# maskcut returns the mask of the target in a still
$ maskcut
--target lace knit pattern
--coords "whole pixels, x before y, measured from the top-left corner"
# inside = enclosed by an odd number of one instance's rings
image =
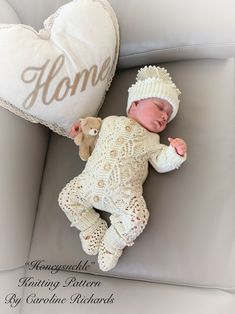
[[[81,231],[79,236],[81,240],[83,250],[89,255],[94,255],[98,254],[100,244],[105,233],[108,227],[106,221],[100,218],[100,216],[89,204],[86,200],[87,195],[83,193],[83,186],[77,176],[68,183],[60,193],[58,201],[60,206],[65,213],[67,217],[71,222],[71,226],[76,228]]]
[[[100,246],[100,244],[105,234],[108,227],[107,226],[107,222],[100,218],[99,217],[98,221],[89,228],[82,232],[80,232],[80,237],[83,249],[88,255],[94,255],[98,254]]]

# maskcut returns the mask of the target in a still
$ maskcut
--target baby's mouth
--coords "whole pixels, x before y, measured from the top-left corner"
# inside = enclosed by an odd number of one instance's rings
[[[161,127],[162,125],[162,123],[160,121],[156,120],[155,119],[154,123],[157,127]]]

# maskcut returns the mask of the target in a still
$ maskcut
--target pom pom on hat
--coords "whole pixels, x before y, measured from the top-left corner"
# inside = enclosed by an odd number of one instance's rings
[[[127,114],[131,106],[132,102],[149,98],[155,97],[167,100],[172,106],[173,111],[169,120],[170,121],[175,117],[178,111],[179,101],[178,97],[181,93],[172,80],[169,74],[165,68],[158,67],[154,66],[145,66],[138,71],[136,79],[136,83],[131,86],[128,90],[129,94],[128,97],[127,110]]]

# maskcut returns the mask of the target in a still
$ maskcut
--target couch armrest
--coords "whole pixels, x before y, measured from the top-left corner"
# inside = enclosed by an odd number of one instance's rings
[[[9,23],[20,23],[20,21],[13,8],[4,0],[0,0],[0,9],[1,7],[0,14],[0,23],[2,24]]]
[[[226,58],[235,56],[235,21],[234,17],[235,3],[230,0],[213,0],[198,1],[190,0],[179,0],[175,1],[169,0],[132,0],[126,1],[110,0],[119,20],[121,36],[121,48],[119,62],[119,68],[138,66],[149,63],[155,63],[189,59],[208,58]]]
[[[0,107],[0,147],[1,151],[0,158],[0,198],[1,202],[0,209],[0,250],[1,254],[0,261],[0,270],[6,270],[24,264],[27,259],[29,251],[34,221],[37,208],[41,181],[46,153],[48,144],[49,132],[46,128],[40,125],[33,124],[16,116],[4,109]]]

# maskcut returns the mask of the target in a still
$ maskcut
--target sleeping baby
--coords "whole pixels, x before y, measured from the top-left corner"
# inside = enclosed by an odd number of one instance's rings
[[[102,120],[102,124],[95,148],[88,160],[82,173],[70,181],[60,192],[58,200],[60,206],[70,221],[72,226],[77,228],[80,232],[80,237],[83,249],[89,255],[98,255],[99,268],[103,271],[108,271],[115,267],[125,247],[134,245],[134,240],[143,232],[149,218],[149,213],[143,195],[143,185],[148,173],[148,161],[156,171],[162,173],[177,169],[187,158],[187,146],[184,140],[177,138],[168,138],[169,146],[160,143],[159,133],[163,131],[171,120],[176,116],[178,109],[180,92],[176,87],[168,73],[164,68],[153,66],[146,66],[138,71],[136,82],[128,90],[127,116],[110,116]],[[111,213],[110,220],[110,227],[94,208]],[[74,124],[75,130],[78,125]]]

